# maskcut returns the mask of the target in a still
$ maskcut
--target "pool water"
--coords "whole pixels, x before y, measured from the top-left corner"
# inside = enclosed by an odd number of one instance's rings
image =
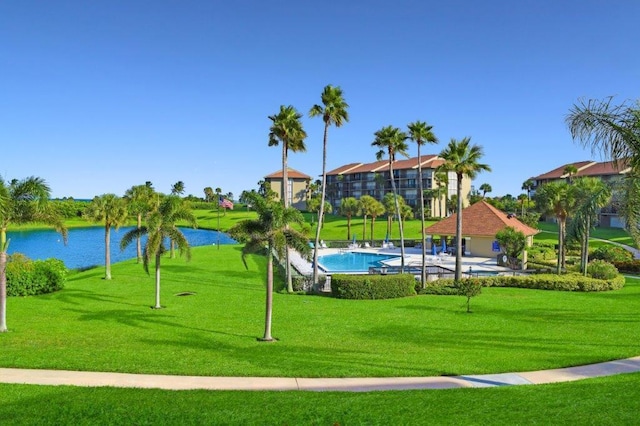
[[[400,257],[396,255],[391,255],[357,252],[345,252],[335,254],[320,256],[318,259],[318,266],[325,272],[368,272],[369,267],[379,267],[383,265],[382,261]]]

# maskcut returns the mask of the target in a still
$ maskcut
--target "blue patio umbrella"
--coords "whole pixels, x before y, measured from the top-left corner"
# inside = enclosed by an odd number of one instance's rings
[[[352,243],[354,243],[355,245],[356,241],[356,234],[353,234]]]
[[[387,231],[384,242],[388,243],[389,241],[389,234]]]
[[[447,249],[446,238],[441,238],[442,251],[443,253],[447,251]]]
[[[433,241],[432,240],[431,247],[431,253],[432,255],[436,255],[437,254],[437,250],[436,243],[435,245]]]

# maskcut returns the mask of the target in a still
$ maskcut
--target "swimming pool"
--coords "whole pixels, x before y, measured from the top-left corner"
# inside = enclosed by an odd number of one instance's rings
[[[318,257],[318,264],[319,268],[328,273],[350,272],[368,272],[369,267],[378,267],[382,266],[382,261],[400,257],[396,255],[390,255],[359,252],[345,252],[334,254],[326,255]]]

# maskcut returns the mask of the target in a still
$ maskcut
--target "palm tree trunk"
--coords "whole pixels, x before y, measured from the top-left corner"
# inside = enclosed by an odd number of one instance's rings
[[[282,200],[283,204],[285,208],[289,207],[289,201],[288,196],[289,190],[288,173],[287,152],[288,148],[287,144],[283,140],[282,147],[283,145],[282,161],[283,165]],[[287,293],[293,293],[293,289],[291,268],[289,251],[287,246],[285,253],[285,268],[287,287]]]
[[[392,191],[394,195],[394,199],[396,214],[398,218],[399,231],[400,235],[401,260],[400,273],[404,273],[405,265],[405,259],[404,238],[402,222],[400,214],[399,202],[398,201],[395,182],[393,171],[392,161],[390,160],[389,164],[389,168],[391,175]]]
[[[563,227],[563,221],[559,218],[558,225],[558,251],[557,270],[557,274],[561,273],[562,262],[563,242],[563,234],[564,236]]]
[[[6,270],[7,258],[7,254],[5,245],[5,241],[6,237],[4,231],[2,231],[2,237],[4,237],[0,247],[0,332],[7,332],[6,313],[7,291]]]
[[[142,260],[142,251],[141,242],[141,238],[139,235],[136,237],[137,257],[137,263],[140,263]],[[139,231],[142,225],[142,214],[138,213],[137,218],[137,228]]]
[[[271,245],[269,245],[267,259],[267,279],[266,298],[265,321],[265,326],[264,335],[261,341],[272,341],[273,339],[271,334],[272,316],[273,292],[273,249]]]
[[[421,225],[421,261],[422,259],[421,268],[421,282],[422,288],[426,288],[426,272],[425,268],[426,258],[425,235],[425,222],[424,199],[424,195],[422,179],[421,155],[420,150],[420,143],[418,143],[418,177],[419,181],[420,203]]]
[[[110,253],[110,228],[109,224],[105,224],[105,279],[110,281],[111,277]]]
[[[350,240],[351,238],[351,216],[347,216],[347,240]]]
[[[328,122],[325,122],[323,141],[323,152],[322,175],[321,204],[320,203],[318,224],[316,230],[314,249],[313,262],[314,267],[313,272],[313,282],[314,288],[318,283],[318,248],[320,240],[320,233],[324,217],[324,207],[326,191],[325,192],[326,184],[326,152],[327,144],[328,126]]]
[[[457,173],[457,204],[456,227],[456,248],[455,271],[455,281],[459,281],[461,278],[461,272],[462,264],[461,266],[462,248],[462,178],[463,178],[461,173]]]
[[[159,253],[156,254],[155,275],[155,282],[156,286],[155,291],[155,309],[161,309],[160,298],[160,265],[161,257]]]
[[[362,235],[363,240],[366,239],[366,222],[367,216],[365,215],[363,215],[363,237]],[[373,235],[369,236],[373,239]]]

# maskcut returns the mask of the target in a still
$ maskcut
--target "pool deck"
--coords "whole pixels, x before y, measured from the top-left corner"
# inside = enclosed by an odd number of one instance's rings
[[[468,256],[462,256],[462,272],[487,273],[513,272],[510,268],[498,266],[495,258]],[[392,248],[373,247],[369,248],[325,248],[319,249],[318,255],[321,256],[346,252],[356,252],[382,254],[393,255],[398,257],[382,261],[389,266],[400,266],[401,263],[400,256],[401,251],[399,247]],[[425,262],[427,266],[435,265],[455,271],[455,256],[447,255],[434,255],[428,254]],[[312,264],[301,257],[299,253],[291,250],[290,255],[291,264],[303,275],[309,275],[313,273]],[[405,266],[418,267],[422,264],[421,251],[419,248],[405,248]]]

